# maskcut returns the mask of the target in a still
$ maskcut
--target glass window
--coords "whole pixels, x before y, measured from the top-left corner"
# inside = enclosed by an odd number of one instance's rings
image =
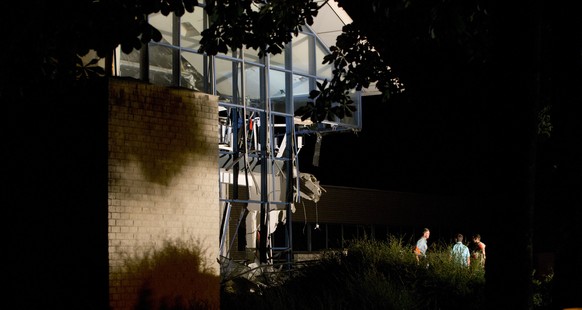
[[[205,91],[204,74],[205,70],[204,65],[204,57],[203,55],[191,52],[182,52],[181,63],[181,77],[180,86],[189,88],[194,90],[201,91]]]
[[[188,49],[193,51],[197,51],[200,46],[201,33],[204,29],[204,16],[203,18],[204,10],[200,7],[196,7],[194,12],[190,13],[186,12],[181,18],[180,23],[180,44],[182,48]]]
[[[294,97],[304,97],[308,96],[311,89],[311,82],[313,79],[306,76],[305,76],[294,74],[292,78],[292,82],[293,92]]]
[[[167,43],[173,42],[172,37],[173,14],[166,16],[160,13],[149,14],[148,19],[149,23],[160,31],[162,35],[162,42]]]
[[[282,68],[286,68],[285,63],[285,49],[283,49],[283,50],[281,53],[277,54],[271,54],[269,58],[271,67],[272,66],[274,66]]]
[[[216,73],[215,81],[216,91],[220,101],[235,103],[239,103],[238,100],[240,94],[238,91],[238,86],[240,82],[240,70],[237,68],[241,65],[239,63],[224,59],[216,58],[215,61],[215,75]],[[236,89],[232,86],[236,85]]]
[[[356,111],[352,112],[352,116],[349,116],[345,115],[343,119],[336,119],[336,122],[343,125],[351,127],[361,126],[360,119],[361,121],[361,96],[360,92],[355,92],[357,91],[353,90],[350,93],[350,97],[354,103],[352,103],[356,106]]]
[[[309,96],[309,92],[313,89],[312,84],[313,79],[305,76],[293,74],[292,79],[293,93],[294,111],[300,107],[305,105],[309,100],[310,102]]]
[[[310,74],[310,59],[312,59],[310,52],[310,47],[312,44],[313,37],[299,32],[298,36],[292,39],[292,61],[293,71],[296,72]]]
[[[249,62],[258,63],[256,64],[262,63],[262,58],[261,60],[258,56],[258,52],[260,51],[250,48],[244,48],[243,53],[244,51],[245,62]]]
[[[329,52],[328,48],[324,46],[322,42],[318,40],[315,41],[317,41],[315,49],[316,62],[315,60],[316,68],[316,75],[319,77],[327,78],[328,80],[331,79],[332,75],[332,68],[331,64],[322,65],[323,59],[324,57],[329,54]]]
[[[286,88],[285,77],[286,73],[281,71],[275,70],[269,70],[269,94],[272,106],[272,110],[278,112],[282,113],[286,113]]]
[[[118,76],[123,76],[130,77],[138,79],[140,78],[140,56],[141,50],[134,50],[129,54],[122,52],[120,48],[118,48],[119,58]]]
[[[243,93],[242,88],[242,73],[241,50],[235,54],[210,57],[215,59],[213,71],[214,81],[207,80],[211,75],[204,65],[209,57],[196,53],[200,46],[201,33],[204,28],[204,10],[198,6],[193,13],[187,13],[179,19],[158,13],[149,15],[149,22],[162,33],[163,38],[161,42],[150,42],[149,47],[149,67],[147,71],[140,71],[140,50],[127,54],[119,53],[118,75],[140,78],[140,72],[149,72],[149,81],[154,84],[180,86],[199,91],[207,91],[214,90],[220,101],[228,103],[242,104],[241,97],[244,93],[246,103],[253,107],[264,108],[267,95],[273,112],[291,114],[309,101],[309,91],[316,89],[315,80],[331,79],[332,66],[322,64],[324,58],[330,51],[313,33],[300,33],[294,37],[283,52],[269,57],[269,73],[268,88],[264,83],[264,59],[260,59],[254,49],[243,49],[245,65],[244,76],[245,88]],[[353,91],[351,95],[357,110],[350,116],[345,116],[342,120],[324,121],[328,126],[336,124],[347,127],[361,128],[361,93]],[[292,56],[286,63],[286,52],[291,52]],[[172,29],[179,29],[179,33],[173,33]]]
[[[153,44],[150,43],[149,48],[149,82],[157,85],[161,85],[168,86],[173,85],[172,75],[172,61],[174,52],[178,49],[165,46]]]
[[[262,82],[261,75],[262,67],[252,65],[248,64],[245,64],[245,96],[247,105],[254,107],[265,109],[262,93],[265,86],[260,82]]]

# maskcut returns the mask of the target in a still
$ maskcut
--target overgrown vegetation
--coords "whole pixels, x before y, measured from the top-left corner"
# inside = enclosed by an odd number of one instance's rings
[[[534,270],[533,289],[534,287],[533,302],[535,309],[543,310],[544,309],[553,309],[553,300],[552,296],[553,284],[553,272],[535,277],[535,272]]]
[[[353,241],[346,252],[333,252],[325,253],[322,259],[295,272],[281,285],[261,289],[252,293],[248,290],[235,292],[226,290],[227,285],[222,285],[221,309],[243,308],[248,309],[371,309],[484,309],[483,303],[485,283],[484,270],[477,268],[462,268],[449,259],[449,249],[443,246],[433,249],[425,262],[418,263],[413,254],[410,245],[398,237],[390,237],[387,241],[365,240]]]
[[[417,262],[409,242],[405,242],[400,238],[392,236],[385,241],[370,240],[366,239],[353,241],[345,252],[331,251],[324,254],[321,260],[314,262],[296,270],[280,285],[261,287],[243,278],[222,282],[221,309],[461,309],[486,309],[485,300],[485,270],[476,265],[469,268],[463,268],[450,259],[450,247],[445,244],[433,244],[426,261]],[[543,309],[548,300],[550,278],[540,281],[536,287],[536,296],[540,298],[535,302],[536,309]]]

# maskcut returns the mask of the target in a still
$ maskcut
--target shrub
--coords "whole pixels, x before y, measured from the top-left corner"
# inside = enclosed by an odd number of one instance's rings
[[[387,241],[367,240],[353,240],[349,245],[347,251],[327,252],[321,260],[311,265],[295,270],[288,280],[280,285],[263,289],[256,293],[249,293],[246,297],[223,294],[222,309],[246,308],[251,309],[349,309],[483,309],[484,279],[483,271],[467,268],[460,268],[448,259],[449,249],[445,246],[432,251],[428,258],[428,266],[417,262],[410,247],[401,238],[389,237]]]

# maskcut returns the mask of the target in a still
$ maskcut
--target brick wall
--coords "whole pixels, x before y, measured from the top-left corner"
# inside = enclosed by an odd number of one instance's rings
[[[173,305],[167,303],[204,303],[218,309],[219,297],[219,267],[217,263],[220,221],[218,183],[218,106],[216,97],[183,89],[176,89],[152,85],[131,80],[112,79],[109,86],[109,150],[108,221],[110,281],[109,291],[111,309],[133,309],[138,304],[155,308]]]

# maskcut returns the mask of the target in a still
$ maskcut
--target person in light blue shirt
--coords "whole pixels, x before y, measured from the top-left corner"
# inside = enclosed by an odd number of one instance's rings
[[[456,236],[456,242],[453,246],[452,250],[451,251],[451,256],[455,262],[456,262],[465,267],[471,266],[470,265],[470,253],[469,248],[465,245],[463,243],[463,235],[459,233]]]

